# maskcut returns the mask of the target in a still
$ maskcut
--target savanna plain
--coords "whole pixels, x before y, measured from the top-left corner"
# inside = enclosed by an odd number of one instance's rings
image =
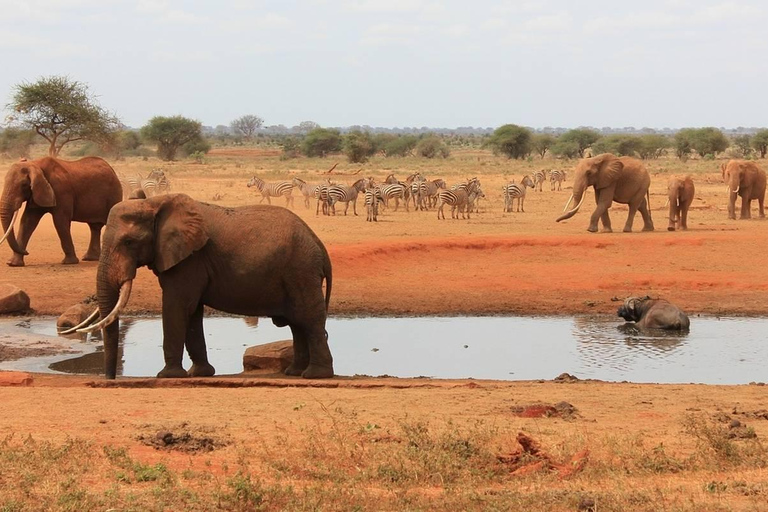
[[[528,382],[342,377],[316,382],[270,375],[246,375],[184,380],[122,379],[109,383],[99,378],[35,374],[26,386],[0,387],[0,511],[47,510],[768,510],[768,397],[764,385],[719,386],[612,383],[569,379]],[[347,163],[330,158],[281,160],[278,151],[261,148],[215,148],[202,164],[134,158],[110,162],[121,177],[163,167],[174,191],[224,207],[258,203],[260,195],[245,185],[254,174],[269,182],[298,177],[314,184],[328,177],[343,184],[369,175],[381,181],[391,173],[401,180],[413,172],[454,183],[477,176],[487,197],[468,220],[438,220],[435,211],[384,210],[376,223],[366,222],[363,201],[358,199],[357,214],[316,215],[314,198],[309,209],[295,190],[294,210],[323,240],[334,264],[331,314],[371,316],[616,314],[616,299],[638,294],[669,299],[689,313],[695,329],[696,315],[767,315],[768,279],[764,264],[768,227],[753,208],[753,220],[729,220],[719,161],[663,158],[645,163],[652,177],[650,200],[656,231],[643,233],[638,215],[634,233],[620,233],[627,207],[614,204],[611,213],[615,233],[586,233],[593,194],[571,220],[555,223],[570,195],[571,174],[560,191],[528,191],[523,212],[503,213],[502,184],[539,169],[572,170],[576,162],[545,159],[511,161],[482,150],[454,150],[449,159],[375,158],[365,165]],[[0,267],[0,280],[25,288],[37,315],[56,315],[95,292],[95,261],[62,267],[60,245],[48,216],[32,236],[25,268]],[[667,178],[689,173],[696,183],[696,197],[689,213],[689,231],[667,232]],[[139,270],[128,309],[131,314],[160,314],[160,288],[150,270]],[[73,239],[80,255],[88,243],[88,227],[73,223]]]

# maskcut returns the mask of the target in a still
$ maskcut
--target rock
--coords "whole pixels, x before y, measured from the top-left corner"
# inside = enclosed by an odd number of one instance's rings
[[[24,372],[8,371],[0,371],[0,387],[11,386],[28,386],[32,384],[33,380],[32,376],[28,373]]]
[[[70,307],[57,319],[57,327],[61,330],[67,329],[79,324],[85,320],[93,311],[95,308],[94,304],[89,305],[82,303]]]
[[[30,306],[30,300],[28,295],[21,289],[11,284],[0,284],[0,314],[21,312],[29,310]]]
[[[247,348],[243,357],[243,366],[245,371],[258,370],[271,370],[275,372],[282,372],[293,362],[293,341],[289,340],[285,340]]]

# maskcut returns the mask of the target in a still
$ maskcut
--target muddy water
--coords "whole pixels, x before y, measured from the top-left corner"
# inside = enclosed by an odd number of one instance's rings
[[[388,375],[402,377],[505,379],[550,379],[565,371],[581,378],[634,382],[736,384],[768,380],[768,319],[695,317],[689,334],[640,333],[613,318],[601,317],[456,317],[452,318],[334,318],[329,320],[328,327],[336,372],[341,375]],[[268,318],[254,326],[240,318],[207,318],[204,323],[210,361],[220,374],[241,372],[244,347],[290,338],[290,329],[275,327]],[[161,321],[157,319],[126,319],[121,326],[123,349],[122,376],[152,376],[162,367]],[[7,362],[0,367],[43,371],[50,365],[49,371],[98,374],[102,373],[102,359],[98,338],[83,344],[90,354],[53,363],[48,359]],[[28,328],[36,334],[55,334],[54,320],[33,320]]]

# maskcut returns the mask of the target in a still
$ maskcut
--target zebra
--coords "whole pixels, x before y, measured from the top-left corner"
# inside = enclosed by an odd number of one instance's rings
[[[445,204],[451,205],[451,214],[453,219],[458,219],[458,214],[461,213],[462,218],[469,218],[469,213],[464,217],[464,209],[466,205],[472,204],[477,196],[481,194],[484,197],[481,190],[479,181],[475,178],[456,187],[451,190],[442,190],[438,192],[437,211],[438,219],[445,219],[443,208]]]
[[[380,189],[375,187],[372,187],[365,189],[364,198],[367,214],[366,222],[377,222],[378,210],[379,203],[384,201],[383,200]]]
[[[136,191],[141,189],[141,182],[142,178],[140,174],[135,176],[131,176],[125,177],[120,178],[121,186],[123,190],[123,199],[127,199]]]
[[[331,186],[336,184],[329,179],[327,179],[325,183],[322,183],[316,186],[313,191],[313,196],[317,199],[316,208],[316,215],[320,214],[319,213],[321,203],[322,205],[322,210],[324,215],[330,215],[329,200],[328,191]]]
[[[328,202],[335,216],[335,202],[342,202],[346,203],[344,213],[346,216],[348,209],[349,203],[352,202],[354,215],[357,216],[356,209],[356,205],[358,194],[366,188],[368,183],[367,178],[361,178],[354,182],[351,186],[339,185],[333,185],[328,188]]]
[[[551,191],[555,191],[556,186],[558,191],[562,189],[562,182],[566,180],[567,176],[566,171],[562,170],[550,170],[549,175],[551,187]]]
[[[531,176],[524,176],[520,185],[513,182],[503,186],[502,189],[504,196],[505,212],[513,212],[513,202],[516,198],[518,201],[518,212],[520,211],[524,212],[524,204],[527,188],[534,188],[534,183]]]
[[[308,209],[310,208],[310,198],[314,196],[315,189],[320,185],[311,185],[306,182],[298,177],[294,177],[292,181],[293,186],[299,189],[304,198],[305,207]]]
[[[419,195],[418,199],[419,205],[419,209],[426,210],[434,206],[437,201],[437,195],[440,190],[446,188],[446,184],[444,180],[439,178],[434,180],[426,180],[419,183]]]
[[[538,170],[530,174],[531,182],[532,180],[534,191],[538,186],[538,191],[543,191],[543,183],[546,178],[546,170]]]
[[[152,197],[158,194],[159,187],[158,178],[149,178],[142,179],[140,183],[140,188],[144,192],[146,197]]]
[[[255,186],[262,193],[262,198],[259,204],[263,203],[264,199],[271,205],[270,197],[277,197],[284,196],[286,200],[286,208],[290,204],[291,208],[293,208],[293,200],[292,193],[294,184],[286,181],[274,183],[268,183],[255,176],[247,183],[248,188]]]
[[[409,211],[408,198],[409,200],[408,191],[409,187],[400,183],[396,183],[392,184],[384,184],[379,187],[385,206],[388,206],[390,200],[395,199],[395,207],[394,211],[398,210],[400,199],[404,200],[406,211]]]

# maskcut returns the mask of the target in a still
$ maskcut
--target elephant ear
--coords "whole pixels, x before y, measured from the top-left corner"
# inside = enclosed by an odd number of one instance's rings
[[[181,194],[162,196],[155,220],[155,253],[152,268],[159,273],[165,272],[204,246],[207,242],[209,237],[206,231],[202,214],[197,203],[188,196]]]
[[[599,170],[596,185],[597,189],[600,189],[608,187],[616,183],[624,166],[622,162],[612,155],[605,155],[602,161],[599,165]]]
[[[29,167],[30,171],[30,176],[33,201],[39,206],[44,207],[52,207],[56,206],[56,199],[55,194],[51,185],[48,181],[39,167],[33,165]]]

